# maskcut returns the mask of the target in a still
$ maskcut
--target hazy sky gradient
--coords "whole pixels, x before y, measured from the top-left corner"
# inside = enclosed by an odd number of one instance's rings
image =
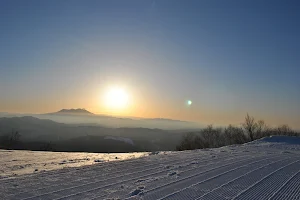
[[[196,0],[192,1],[162,0],[137,1],[109,0],[105,1],[97,0],[78,1],[74,0],[28,1],[0,0],[0,111],[13,112],[45,113],[65,108],[85,108],[95,113],[115,114],[128,116],[172,118],[218,124],[240,123],[247,112],[272,124],[288,123],[294,127],[300,128],[300,5],[300,1],[258,0],[244,1]],[[125,88],[131,97],[128,109],[113,113],[103,106],[102,97],[105,89],[112,85],[118,85]],[[187,107],[185,103],[189,99],[193,101],[192,107]]]

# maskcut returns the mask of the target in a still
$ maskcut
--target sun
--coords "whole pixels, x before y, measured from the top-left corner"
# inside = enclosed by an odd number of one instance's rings
[[[118,87],[114,87],[109,89],[108,89],[105,96],[105,99],[107,107],[111,109],[123,109],[127,107],[129,98],[128,97],[128,93],[122,88]]]

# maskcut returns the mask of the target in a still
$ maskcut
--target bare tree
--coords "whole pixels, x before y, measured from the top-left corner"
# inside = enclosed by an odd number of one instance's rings
[[[254,118],[250,116],[249,116],[248,112],[245,118],[245,122],[242,124],[248,135],[248,136],[252,142],[254,139],[254,135],[257,128],[257,123],[256,123]]]
[[[193,149],[212,148],[218,147],[226,145],[238,144],[242,144],[253,140],[268,136],[275,135],[300,136],[300,133],[291,129],[288,125],[284,125],[274,128],[268,127],[263,120],[255,121],[254,117],[252,117],[247,113],[245,120],[241,127],[237,127],[230,125],[224,129],[219,128],[215,128],[211,125],[209,125],[205,128],[201,130],[199,134],[191,133],[186,135],[183,139],[181,143],[177,148],[179,150]]]
[[[53,146],[51,142],[47,142],[45,143],[41,146],[40,150],[45,151],[54,151],[54,150]]]
[[[202,130],[201,131],[200,133],[204,143],[205,145],[206,143],[205,148],[214,147],[219,147],[225,145],[224,136],[221,128],[214,128],[213,125],[208,125],[207,127]]]
[[[209,146],[209,144],[205,142],[202,138],[203,137],[200,137],[199,133],[188,133],[184,135],[181,142],[180,143],[176,148],[176,150],[182,151],[183,150],[190,150],[199,149],[208,148]]]
[[[287,125],[282,125],[277,128],[278,135],[284,135],[291,136],[295,136],[298,134],[296,133]]]
[[[256,124],[256,131],[254,136],[256,140],[257,139],[267,136],[266,134],[267,134],[268,127],[263,120],[259,120]]]
[[[234,127],[230,124],[229,126],[225,128],[224,133],[225,142],[228,146],[229,145],[233,144],[233,133],[232,135],[233,129]]]
[[[5,135],[1,137],[1,141],[0,142],[5,148],[10,148],[8,149],[12,148],[17,145],[20,141],[20,137],[21,137],[20,133],[17,131],[13,131],[9,134]]]
[[[201,135],[205,144],[207,145],[204,145],[208,147],[206,148],[210,147],[213,147],[214,140],[213,142],[214,134],[213,127],[212,125],[208,125],[206,129],[205,127],[201,132]]]
[[[226,144],[230,145],[235,144],[241,144],[247,142],[247,139],[242,128],[236,127],[232,125],[229,125],[229,126],[225,128],[224,133],[224,139],[226,143]]]
[[[17,131],[12,131],[11,135],[10,140],[12,143],[15,143],[19,142],[21,136],[19,132]]]
[[[176,149],[180,151],[183,150],[191,150],[196,149],[195,144],[196,137],[195,133],[188,133],[184,135],[181,142],[176,148]]]

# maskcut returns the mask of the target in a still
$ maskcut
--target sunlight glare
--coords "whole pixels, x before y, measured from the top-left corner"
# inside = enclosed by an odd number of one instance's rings
[[[128,102],[128,96],[127,92],[123,89],[118,87],[114,88],[111,88],[107,91],[106,96],[106,103],[109,108],[114,109],[123,109],[127,106]]]

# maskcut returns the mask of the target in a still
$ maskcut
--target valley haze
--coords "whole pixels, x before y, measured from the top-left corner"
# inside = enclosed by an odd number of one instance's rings
[[[45,114],[20,114],[0,113],[0,147],[5,148],[66,152],[119,152],[160,151],[175,150],[181,139],[186,132],[191,131],[199,130],[200,126],[196,123],[167,119],[141,119],[123,118],[101,115],[96,115],[84,109],[63,109],[59,111]],[[15,133],[18,138],[16,144],[11,144],[10,139]]]
[[[74,124],[82,124],[99,126],[108,127],[118,128],[123,127],[133,127],[144,128],[173,130],[180,129],[198,129],[204,127],[202,124],[196,122],[192,122],[177,120],[161,118],[148,118],[126,117],[122,117],[103,115],[94,114],[84,109],[77,108],[79,109],[62,109],[59,111],[51,113],[40,114],[18,113],[3,113],[5,112],[0,113],[0,117],[13,117],[30,116],[35,117],[41,119],[48,119],[57,122],[61,123]]]

